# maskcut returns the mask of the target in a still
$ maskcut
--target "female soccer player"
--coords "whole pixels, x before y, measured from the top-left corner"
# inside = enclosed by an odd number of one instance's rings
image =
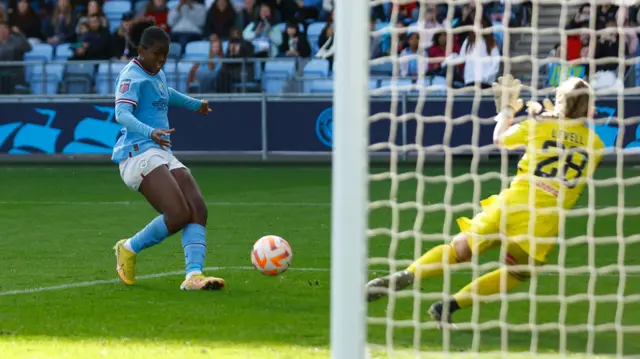
[[[130,238],[118,242],[114,247],[117,261],[117,272],[123,284],[132,285],[135,281],[136,256],[143,250],[160,243],[166,238],[181,230],[186,266],[186,278],[179,287],[183,290],[219,290],[225,285],[223,279],[204,276],[202,272],[206,248],[206,236],[207,209],[199,188],[187,168],[172,155],[170,135],[174,130],[169,127],[167,112],[169,106],[180,106],[205,115],[211,112],[207,101],[199,101],[168,87],[165,75],[162,68],[166,61],[169,49],[170,39],[165,31],[155,25],[154,20],[144,19],[135,20],[130,26],[128,36],[138,49],[138,57],[132,60],[119,74],[116,83],[115,113],[117,121],[124,126],[121,136],[114,147],[112,160],[119,164],[120,174],[126,185],[132,189],[140,192],[161,215],[153,219],[147,226]]]
[[[505,239],[506,252],[504,259],[506,266],[482,276],[459,291],[447,303],[439,302],[429,307],[430,316],[440,324],[451,321],[451,315],[459,309],[469,307],[473,304],[472,293],[481,297],[500,293],[503,276],[506,292],[529,280],[531,273],[528,269],[545,263],[559,231],[559,209],[572,209],[584,189],[587,178],[591,178],[602,157],[604,145],[596,133],[589,129],[584,120],[593,116],[593,96],[590,86],[582,79],[572,78],[557,87],[555,108],[549,108],[549,102],[545,103],[545,113],[515,125],[511,126],[514,116],[523,106],[520,95],[520,82],[507,75],[496,85],[496,106],[498,113],[493,138],[496,145],[508,149],[524,148],[526,152],[518,164],[517,174],[508,189],[481,202],[482,211],[472,219],[460,218],[457,222],[461,231],[449,244],[443,244],[432,248],[405,270],[384,278],[377,278],[367,283],[368,301],[376,300],[388,294],[390,285],[397,290],[406,288],[417,280],[443,275],[443,265],[467,262],[490,249],[499,248]],[[536,116],[542,107],[536,103],[529,103],[530,107]],[[509,94],[503,104],[502,91]]]

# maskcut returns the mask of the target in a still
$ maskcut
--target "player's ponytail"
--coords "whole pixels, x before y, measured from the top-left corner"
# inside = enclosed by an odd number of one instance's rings
[[[136,47],[140,45],[146,46],[141,42],[143,33],[149,28],[155,25],[155,19],[153,18],[142,17],[137,19],[136,19],[131,22],[127,33],[129,41]]]

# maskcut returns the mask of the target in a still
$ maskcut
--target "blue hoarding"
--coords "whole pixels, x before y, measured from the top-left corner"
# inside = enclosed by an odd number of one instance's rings
[[[229,152],[262,151],[266,146],[267,151],[322,152],[331,150],[333,114],[330,100],[267,101],[266,107],[259,101],[212,102],[213,113],[207,117],[182,109],[170,109],[171,126],[177,129],[172,138],[174,149],[178,151],[222,151]],[[121,126],[115,121],[113,106],[109,104],[69,103],[26,103],[4,104],[0,105],[0,154],[108,154],[120,133]],[[419,143],[423,146],[445,146],[455,147],[467,145],[481,146],[490,145],[494,123],[491,119],[495,112],[493,101],[486,100],[475,105],[467,99],[456,100],[449,106],[443,101],[423,101],[407,100],[400,106],[395,106],[397,113],[390,113],[392,106],[388,100],[372,101],[370,109],[373,119],[370,128],[370,143],[383,145],[377,150],[387,150],[386,144],[394,142],[398,145]],[[624,100],[625,120],[619,125],[616,116],[619,111],[617,101],[602,100],[597,103],[598,117],[607,119],[607,123],[596,126],[596,131],[608,147],[617,145],[623,148],[640,147],[640,128],[637,117],[640,117],[640,100]],[[469,116],[475,113],[480,121],[471,121]],[[403,114],[401,108],[406,108],[407,113]]]

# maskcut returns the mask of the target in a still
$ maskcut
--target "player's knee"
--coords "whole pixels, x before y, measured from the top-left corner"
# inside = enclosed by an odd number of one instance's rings
[[[515,278],[522,282],[525,282],[531,279],[531,270],[524,267],[529,265],[528,261],[519,260],[517,257],[508,252],[507,252],[505,257],[505,261],[508,267],[508,273]]]
[[[207,222],[208,214],[208,209],[204,200],[201,196],[190,200],[189,202],[191,211],[191,223],[196,223],[205,226]]]
[[[173,207],[170,211],[165,212],[165,222],[170,233],[175,233],[181,230],[188,224],[191,222],[192,215],[189,206],[185,204],[181,205],[177,205]]]
[[[466,262],[470,260],[472,255],[471,249],[468,243],[468,238],[466,234],[458,234],[453,240],[451,244],[455,251],[457,258],[458,262]]]

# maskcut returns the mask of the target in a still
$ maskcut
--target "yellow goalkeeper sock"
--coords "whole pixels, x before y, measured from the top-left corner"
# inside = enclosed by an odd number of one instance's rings
[[[440,276],[443,274],[443,263],[450,264],[458,263],[458,259],[454,247],[450,245],[443,244],[432,248],[407,268],[408,271],[414,274],[416,280]]]
[[[501,276],[506,274],[506,284],[505,289],[508,292],[525,282],[525,280],[520,279],[508,272],[507,268],[500,268],[482,276],[466,286],[453,296],[459,308],[463,308],[471,306],[473,302],[471,295],[472,291],[481,296],[486,296],[501,293]]]

